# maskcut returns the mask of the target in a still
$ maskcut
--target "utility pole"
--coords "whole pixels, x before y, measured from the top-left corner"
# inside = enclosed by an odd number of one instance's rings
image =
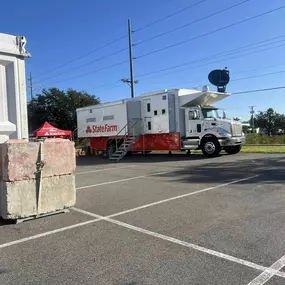
[[[32,76],[32,72],[30,72],[30,76],[29,80],[30,82],[30,93],[31,99],[33,102],[33,89]]]
[[[132,41],[132,37],[131,22],[129,18],[128,20],[128,27],[129,45],[129,51],[130,69],[130,77],[131,93],[131,97],[134,98],[134,82],[133,67],[133,63],[132,46],[133,48]]]
[[[33,86],[32,76],[32,72],[30,72],[30,75],[28,79],[29,83],[29,84],[30,85],[26,86],[30,88],[31,106],[31,110],[33,116],[34,115],[35,109],[34,102],[33,89],[38,89],[41,87],[39,86]],[[31,132],[33,126],[29,126]]]
[[[34,114],[34,108],[33,93],[33,87],[32,76],[32,72],[30,72],[29,82],[30,84],[29,89],[30,87],[30,93],[31,107],[32,117]],[[33,128],[33,125],[31,124],[29,124],[29,131],[31,132]]]
[[[255,114],[254,107],[256,106],[249,106],[250,110],[252,125],[252,131],[254,132],[255,127],[254,124],[254,112]]]

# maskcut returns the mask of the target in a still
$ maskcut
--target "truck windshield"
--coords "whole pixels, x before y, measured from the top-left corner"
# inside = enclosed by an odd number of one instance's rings
[[[225,111],[222,109],[217,109],[218,118],[226,119],[227,117]]]
[[[202,109],[202,113],[204,118],[206,119],[207,118],[219,118],[219,116],[216,109]]]

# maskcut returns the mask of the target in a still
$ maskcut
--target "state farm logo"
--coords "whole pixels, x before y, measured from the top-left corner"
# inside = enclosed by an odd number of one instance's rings
[[[94,133],[111,132],[117,132],[118,128],[118,126],[116,125],[112,125],[104,124],[106,125],[96,126],[97,125],[89,126],[88,124],[86,131],[87,134]]]

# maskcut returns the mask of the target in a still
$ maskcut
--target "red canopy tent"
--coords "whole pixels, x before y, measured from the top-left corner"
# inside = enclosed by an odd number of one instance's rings
[[[37,137],[44,137],[67,138],[71,140],[71,138],[72,132],[68,130],[62,130],[57,128],[53,126],[47,122],[45,122],[41,127],[33,132],[33,135]]]

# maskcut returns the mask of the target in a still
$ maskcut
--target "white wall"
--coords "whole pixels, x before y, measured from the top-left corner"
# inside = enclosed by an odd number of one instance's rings
[[[83,108],[77,110],[77,119],[78,137],[92,137],[111,136],[115,136],[127,123],[127,109],[125,100],[120,102],[117,102],[99,105],[92,106]],[[91,132],[86,132],[87,128],[90,130],[91,128]],[[120,135],[124,135],[123,131]]]
[[[146,133],[169,133],[169,120],[168,99],[168,94],[166,93],[162,93],[160,94],[147,96],[147,95],[140,98],[142,101],[142,116],[143,120],[145,117],[145,119],[146,124],[150,119],[152,129]],[[150,112],[147,112],[146,104],[149,102],[151,106]],[[166,96],[166,100],[162,100],[163,96]],[[157,115],[153,115],[155,111],[157,111]],[[164,115],[162,112],[163,108],[165,111]]]
[[[25,50],[25,39],[10,35],[2,34],[0,32],[0,143],[2,143],[9,139],[28,139],[27,103],[26,98],[25,60],[25,58],[30,56]]]

